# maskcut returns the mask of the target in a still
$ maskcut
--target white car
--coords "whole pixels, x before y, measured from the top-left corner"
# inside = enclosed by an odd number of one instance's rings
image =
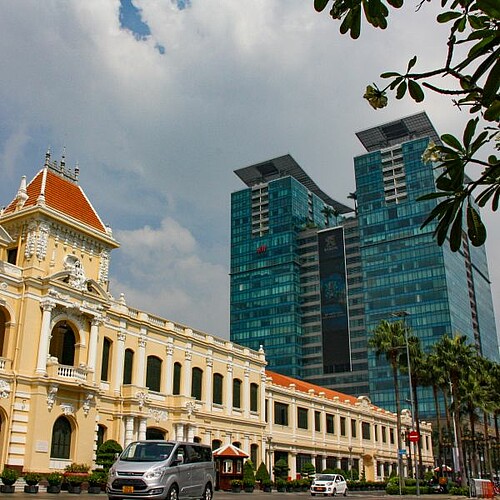
[[[348,490],[346,481],[342,475],[336,474],[317,474],[311,485],[310,490],[311,496],[318,494],[326,496],[328,495],[335,496],[339,493],[347,497],[347,490]]]

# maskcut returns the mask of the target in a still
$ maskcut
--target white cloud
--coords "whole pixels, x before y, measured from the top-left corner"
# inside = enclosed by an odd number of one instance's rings
[[[439,132],[458,132],[469,117],[448,105],[447,100],[429,95],[422,106],[408,100],[393,102],[389,108],[374,113],[361,97],[365,88],[384,70],[404,70],[407,60],[417,54],[425,69],[442,61],[447,33],[431,19],[439,6],[427,1],[417,13],[413,4],[391,14],[389,29],[385,33],[364,25],[361,39],[355,42],[337,32],[339,27],[326,13],[315,13],[312,0],[192,0],[190,8],[181,11],[165,0],[135,0],[151,30],[151,38],[138,42],[130,32],[119,27],[119,0],[19,0],[3,3],[0,19],[0,47],[2,75],[0,90],[0,153],[2,173],[16,164],[16,175],[32,175],[40,168],[47,145],[51,145],[55,156],[66,145],[68,164],[80,162],[80,181],[102,218],[111,225],[123,244],[112,261],[113,293],[126,292],[128,302],[217,334],[228,332],[229,209],[230,192],[243,187],[232,170],[290,152],[325,192],[343,202],[354,188],[353,157],[363,152],[354,132],[425,109]],[[20,181],[11,177],[0,185],[1,205],[10,202]],[[490,249],[500,243],[499,231],[490,224]],[[160,267],[160,247],[169,257]],[[157,43],[166,48],[162,56],[155,47]]]
[[[120,259],[117,264],[120,277],[111,283],[115,294],[124,293],[128,304],[149,311],[156,311],[166,317],[211,333],[218,336],[227,336],[227,328],[221,331],[220,326],[223,317],[227,323],[228,288],[229,284],[227,271],[224,265],[207,262],[201,249],[191,233],[170,217],[165,217],[158,228],[146,226],[138,229],[116,231],[115,236],[122,244]]]

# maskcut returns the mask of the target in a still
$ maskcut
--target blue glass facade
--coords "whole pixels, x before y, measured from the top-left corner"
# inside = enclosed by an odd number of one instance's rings
[[[355,158],[356,189],[358,204],[360,243],[364,292],[366,331],[368,336],[382,319],[389,319],[402,310],[408,314],[406,320],[414,335],[418,336],[426,349],[443,335],[459,333],[467,335],[471,344],[476,345],[485,356],[498,361],[498,340],[496,332],[485,250],[466,246],[459,252],[451,252],[448,245],[438,246],[432,235],[435,225],[420,228],[436,201],[416,201],[421,195],[434,191],[434,177],[436,173],[432,166],[421,161],[421,157],[429,142],[429,135],[409,139],[409,134],[400,141],[393,140],[379,149]],[[384,359],[377,359],[372,351],[368,355],[370,395],[373,402],[387,408],[395,408],[392,374]],[[433,416],[432,394],[423,391],[419,401],[421,416]],[[403,384],[402,401],[408,398],[408,387]]]
[[[231,195],[231,245],[230,336],[232,341],[257,350],[262,346],[265,350],[269,368],[289,376],[301,378],[307,377],[304,367],[309,370],[312,366],[315,374],[323,372],[323,359],[318,251],[318,230],[334,225],[341,219],[339,211],[351,211],[349,207],[338,204],[331,214],[325,215],[325,207],[337,203],[326,196],[307,176],[290,157],[286,156],[235,172],[250,186]],[[278,176],[276,168],[282,169]]]

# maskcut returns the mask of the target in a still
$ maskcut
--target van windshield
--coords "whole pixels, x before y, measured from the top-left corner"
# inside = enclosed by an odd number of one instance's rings
[[[136,462],[152,462],[163,461],[169,458],[170,455],[174,446],[172,443],[144,442],[133,442],[123,452],[120,457],[120,460]]]

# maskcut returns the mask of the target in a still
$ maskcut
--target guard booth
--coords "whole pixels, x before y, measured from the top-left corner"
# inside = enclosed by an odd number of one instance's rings
[[[243,464],[245,459],[250,456],[232,444],[227,444],[213,451],[213,455],[216,471],[216,489],[219,490],[227,491],[231,490],[231,481],[234,479],[243,480]]]

